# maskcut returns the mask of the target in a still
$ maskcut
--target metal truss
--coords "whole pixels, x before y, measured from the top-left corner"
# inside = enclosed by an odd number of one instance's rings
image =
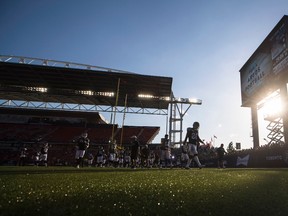
[[[276,143],[277,144],[283,141],[284,136],[283,125],[283,121],[281,117],[276,117],[270,116],[265,118],[265,120],[269,121],[269,123],[267,127],[266,127],[269,132],[267,136],[268,140],[267,139],[268,144],[267,142],[268,145]]]
[[[135,108],[135,107],[115,107],[111,106],[95,105],[75,104],[67,103],[37,102],[31,101],[9,100],[1,100],[0,98],[0,107],[7,108],[23,108],[30,109],[28,108],[48,110],[71,111],[77,111],[98,112],[107,112],[128,113],[139,114],[160,115],[168,115],[168,110],[160,109]]]
[[[185,114],[186,114],[192,105],[200,105],[202,104],[202,100],[191,98],[175,98],[174,95],[172,99],[170,102],[170,110],[169,131],[169,136],[171,141],[171,145],[174,147],[179,148],[183,141],[182,139],[183,137],[183,122]],[[176,139],[179,137],[179,138],[178,142]]]
[[[284,139],[284,132],[283,119],[280,113],[281,112],[276,112],[272,114],[267,114],[264,116],[264,120],[269,122],[266,128],[269,132],[268,131],[267,140],[266,138],[264,139],[267,143],[268,145],[273,144],[277,144],[283,141]],[[274,92],[268,97],[261,101],[258,105],[258,110],[264,106],[266,105],[264,104],[272,101],[280,97],[280,90],[277,90]]]

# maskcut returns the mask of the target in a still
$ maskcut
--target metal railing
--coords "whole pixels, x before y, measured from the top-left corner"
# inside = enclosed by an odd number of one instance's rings
[[[48,59],[36,58],[19,56],[5,55],[0,55],[0,62],[6,62],[24,64],[28,64],[45,66],[56,67],[70,68],[77,69],[91,70],[107,72],[124,73],[136,74],[137,73],[127,71],[109,68],[105,67],[89,65],[90,64],[84,64],[71,62],[54,60]]]

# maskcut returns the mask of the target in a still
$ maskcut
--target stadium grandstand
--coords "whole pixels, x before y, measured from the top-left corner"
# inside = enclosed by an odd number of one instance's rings
[[[83,113],[87,115],[85,118],[81,117],[82,112],[73,112],[67,117],[63,117],[64,111],[54,113],[54,116],[49,116],[50,112],[49,111],[43,115],[37,115],[36,113],[40,114],[37,109],[33,115],[27,113],[23,112],[22,115],[12,114],[3,114],[3,109],[0,115],[0,125],[1,129],[0,136],[1,141],[18,141],[27,142],[39,140],[39,138],[44,139],[50,143],[57,144],[63,144],[71,142],[75,137],[85,131],[89,132],[89,137],[93,144],[98,145],[108,144],[111,138],[113,124],[107,124],[99,115],[95,114],[92,116],[95,120],[91,122],[91,118],[87,118],[90,114]],[[159,131],[159,127],[135,126],[124,126],[118,129],[118,125],[115,125],[116,129],[114,139],[120,144],[121,134],[125,134],[122,137],[122,143],[125,145],[129,144],[131,136],[135,135],[140,138],[141,143],[146,144],[146,143],[150,144]],[[60,118],[57,114],[62,115]]]
[[[132,135],[136,135],[142,145],[151,144],[160,130],[160,126],[137,126],[119,125],[113,121],[109,123],[101,116],[100,112],[110,112],[115,115],[115,112],[157,115],[167,115],[172,93],[171,89],[172,83],[172,78],[168,77],[150,76],[112,69],[87,65],[40,59],[6,56],[0,56],[0,129],[1,164],[15,164],[19,156],[19,150],[23,145],[28,148],[31,158],[39,148],[40,142],[45,140],[52,146],[49,150],[49,156],[50,164],[60,160],[70,161],[74,159],[75,147],[72,141],[84,131],[88,132],[91,143],[89,150],[93,152],[100,144],[108,148],[111,139],[119,145],[126,146],[130,144]]]

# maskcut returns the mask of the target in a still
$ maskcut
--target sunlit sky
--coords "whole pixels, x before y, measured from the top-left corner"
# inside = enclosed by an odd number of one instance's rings
[[[215,135],[215,146],[219,146],[223,142],[226,147],[229,142],[240,142],[243,149],[253,147],[253,142],[251,137],[251,118],[250,109],[241,107],[240,76],[239,70],[283,16],[288,14],[288,0],[153,0],[85,0],[81,1],[67,0],[0,0],[0,55],[11,55],[67,61],[124,70],[142,74],[173,77],[173,84],[172,89],[176,97],[191,98],[198,98],[204,101],[202,105],[192,106],[184,117],[183,128],[190,127],[195,120],[200,122],[200,137],[208,141]],[[160,134],[153,141],[158,142],[166,132],[166,116],[157,116],[133,114],[128,114],[125,120],[125,125],[138,125],[161,126]],[[260,128],[260,145],[265,144],[264,135],[265,124],[261,123]],[[122,122],[122,114],[118,114],[116,122],[121,126]],[[110,121],[110,113],[101,113],[106,119]]]

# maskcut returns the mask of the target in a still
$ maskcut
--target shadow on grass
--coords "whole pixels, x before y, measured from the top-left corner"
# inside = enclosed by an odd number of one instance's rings
[[[84,177],[79,178],[72,175],[61,181],[67,184],[57,194],[51,192],[51,186],[52,178],[44,182],[39,182],[41,190],[47,188],[46,192],[40,196],[27,196],[22,200],[14,199],[15,203],[2,203],[0,210],[1,215],[58,215],[193,215],[212,215],[216,216],[231,215],[236,216],[275,215],[284,216],[288,215],[288,207],[286,203],[288,199],[288,171],[281,169],[228,169],[222,170],[212,169],[198,170],[194,169],[175,173],[173,169],[140,169],[86,168],[80,169],[51,167],[38,169],[34,167],[29,167],[28,171],[43,173],[96,173],[105,172],[108,179],[102,180],[93,175],[93,184]],[[14,172],[10,171],[8,178],[13,179],[10,174],[27,174],[27,168],[15,168]],[[113,172],[125,172],[127,175],[109,175]],[[73,185],[71,192],[67,194],[67,185]],[[133,172],[137,175],[128,175]],[[2,193],[2,202],[5,198]],[[57,189],[57,184],[52,187]],[[53,176],[54,182],[57,178]]]

